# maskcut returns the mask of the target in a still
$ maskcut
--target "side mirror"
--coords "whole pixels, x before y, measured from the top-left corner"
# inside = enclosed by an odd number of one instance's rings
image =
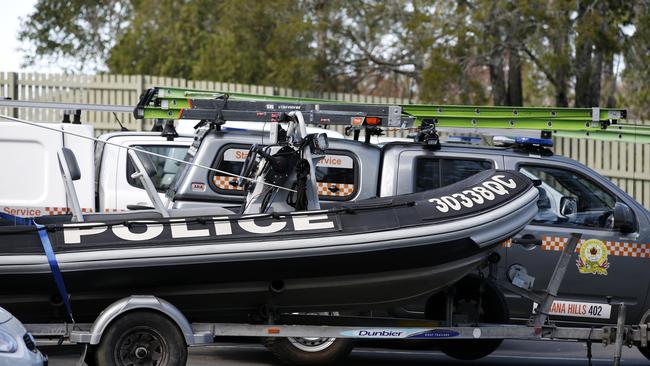
[[[638,225],[633,210],[629,206],[624,203],[620,202],[616,202],[614,208],[613,212],[614,222],[614,228],[625,234],[635,232],[637,231]]]
[[[563,216],[569,216],[574,214],[578,212],[577,205],[577,200],[574,198],[565,196],[561,198],[560,203],[560,214]]]

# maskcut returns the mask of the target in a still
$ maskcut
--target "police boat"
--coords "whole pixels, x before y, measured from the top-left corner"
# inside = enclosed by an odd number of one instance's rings
[[[536,213],[538,192],[529,178],[515,171],[488,170],[452,185],[418,193],[371,199],[321,209],[319,205],[314,165],[323,155],[328,143],[325,135],[307,135],[302,112],[286,112],[288,127],[284,130],[278,126],[275,143],[252,147],[237,181],[247,193],[245,202],[238,211],[217,207],[168,209],[161,201],[150,179],[156,168],[145,151],[131,148],[128,152],[136,169],[135,174],[149,193],[154,209],[111,214],[83,214],[79,208],[73,183],[80,175],[73,152],[63,149],[58,156],[73,215],[42,217],[31,219],[1,215],[0,223],[0,305],[24,321],[32,323],[63,321],[73,316],[76,322],[90,322],[110,303],[132,295],[154,295],[174,305],[192,321],[210,321],[232,316],[249,318],[263,309],[285,312],[303,312],[383,309],[405,303],[438,291],[477,269],[498,246],[526,226]],[[214,130],[206,127],[198,129],[196,142],[175,179],[181,179],[192,166],[191,158],[201,146],[201,136]]]

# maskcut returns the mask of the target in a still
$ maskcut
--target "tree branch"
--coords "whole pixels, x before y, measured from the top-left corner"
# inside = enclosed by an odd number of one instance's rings
[[[522,43],[521,48],[536,65],[553,85],[557,88],[557,81],[550,71],[532,52],[526,45]]]

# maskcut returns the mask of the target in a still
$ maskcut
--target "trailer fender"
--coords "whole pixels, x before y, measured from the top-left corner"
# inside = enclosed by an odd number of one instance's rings
[[[91,345],[95,345],[99,344],[103,333],[115,318],[127,312],[137,309],[141,310],[144,309],[160,312],[168,317],[178,326],[182,333],[188,346],[203,343],[212,342],[212,337],[208,334],[194,334],[190,323],[180,310],[170,303],[154,296],[131,296],[119,300],[108,306],[97,318],[93,324],[89,332],[82,335],[74,341],[81,343],[86,343]]]

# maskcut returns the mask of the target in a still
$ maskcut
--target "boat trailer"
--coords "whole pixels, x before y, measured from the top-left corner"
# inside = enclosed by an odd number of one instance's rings
[[[648,319],[650,311],[644,315],[639,325],[626,325],[626,303],[609,303],[618,307],[617,325],[587,328],[557,326],[549,321],[549,312],[571,259],[580,241],[581,234],[573,234],[562,251],[546,289],[542,296],[515,286],[508,282],[497,284],[539,303],[526,325],[500,324],[455,324],[449,314],[446,321],[437,321],[394,318],[293,314],[281,314],[270,316],[266,324],[219,323],[192,323],[172,304],[156,297],[135,295],[118,301],[106,308],[93,323],[61,324],[24,324],[38,341],[46,343],[54,339],[59,345],[64,341],[86,345],[78,365],[84,364],[87,354],[93,346],[98,345],[104,332],[116,318],[125,313],[134,310],[159,312],[168,317],[179,327],[188,346],[199,346],[214,343],[216,337],[253,337],[274,338],[283,337],[306,338],[341,338],[375,340],[409,340],[413,339],[444,340],[467,340],[508,339],[544,341],[563,340],[586,342],[588,346],[587,357],[591,362],[591,343],[614,345],[613,365],[620,365],[623,346],[648,346]],[[452,315],[453,299],[448,299],[447,313]],[[497,265],[495,260],[490,266]]]

